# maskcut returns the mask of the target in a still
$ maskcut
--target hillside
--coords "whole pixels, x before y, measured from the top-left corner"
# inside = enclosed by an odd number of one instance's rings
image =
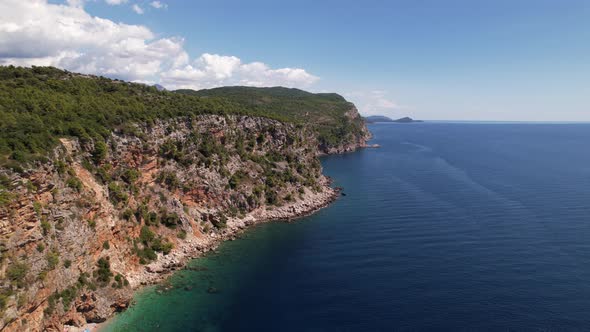
[[[318,154],[348,151],[364,146],[368,133],[354,106],[336,95],[314,95],[297,90],[298,97],[279,96],[282,89],[255,89],[254,98],[273,100],[272,105],[254,107],[239,98],[219,96],[207,97],[162,91],[143,85],[72,73],[52,68],[40,67],[29,69],[0,66],[0,318],[0,331],[63,331],[64,325],[83,326],[87,323],[104,321],[115,312],[126,309],[135,289],[147,284],[161,281],[169,272],[182,267],[186,260],[213,249],[223,240],[233,238],[250,225],[271,220],[296,218],[321,208],[336,198],[338,193],[323,174]],[[341,123],[331,146],[323,135],[329,123]],[[310,124],[305,121],[310,113],[321,124]]]
[[[376,115],[371,115],[373,116],[368,116],[364,117],[365,121],[368,123],[388,122],[393,122],[394,120],[386,116]]]
[[[374,115],[373,116],[369,116],[363,117],[367,124],[368,123],[382,123],[386,122],[401,123],[409,123],[424,122],[421,120],[415,120],[409,117],[404,117],[394,120],[386,116]]]
[[[310,125],[319,133],[318,138],[323,148],[328,151],[333,148],[345,145],[351,142],[358,143],[358,138],[368,136],[363,120],[359,115],[354,105],[336,93],[311,93],[297,89],[280,87],[264,88],[236,86],[201,90],[197,91],[191,90],[176,90],[176,92],[183,94],[202,97],[207,100],[215,100],[227,102],[233,102],[241,105],[254,114],[272,114],[277,117],[291,122]]]
[[[335,94],[316,95],[297,90],[297,94],[276,92],[293,90],[280,88],[265,89],[229,88],[179,93],[160,91],[155,87],[92,76],[76,74],[50,67],[18,68],[20,67],[0,67],[0,127],[0,164],[5,164],[11,160],[23,162],[41,157],[58,143],[57,137],[74,136],[86,141],[103,140],[114,130],[131,130],[131,123],[152,123],[157,119],[168,119],[183,116],[193,117],[201,114],[240,115],[260,116],[291,123],[305,123],[309,112],[320,125],[316,127],[320,143],[327,150],[358,142],[358,138],[365,135],[363,121],[350,113],[354,106]],[[203,98],[206,94],[216,98]]]

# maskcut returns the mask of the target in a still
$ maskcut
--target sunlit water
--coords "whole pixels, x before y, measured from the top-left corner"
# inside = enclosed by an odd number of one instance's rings
[[[524,124],[422,123],[418,124],[379,124],[370,127],[380,148],[323,159],[325,171],[346,194],[330,207],[296,223],[272,223],[253,228],[239,240],[223,244],[218,252],[191,262],[192,270],[178,272],[171,278],[172,290],[160,294],[152,287],[139,292],[134,307],[116,318],[105,330],[112,331],[300,331],[489,330],[590,330],[590,124]]]

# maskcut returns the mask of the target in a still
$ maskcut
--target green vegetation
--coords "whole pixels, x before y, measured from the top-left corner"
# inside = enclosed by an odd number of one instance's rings
[[[248,177],[246,173],[242,171],[237,171],[231,176],[228,183],[231,189],[235,189]]]
[[[156,259],[157,257],[156,252],[161,252],[165,255],[169,254],[173,248],[173,244],[166,240],[164,240],[160,237],[156,237],[156,235],[149,227],[144,225],[141,229],[139,238],[134,243],[134,250],[139,258],[141,264],[146,264]]]
[[[104,258],[105,257],[101,258],[97,261],[97,269],[94,273],[96,280],[102,285],[104,285],[108,283],[113,274],[112,273],[110,269],[110,264],[109,259],[108,257]]]
[[[115,205],[119,203],[123,203],[127,202],[128,198],[128,194],[124,192],[124,187],[115,182],[112,182],[108,184],[109,196],[111,200]]]
[[[237,103],[254,113],[266,115],[278,115],[284,121],[303,124],[312,124],[319,135],[320,143],[328,147],[338,145],[346,141],[348,135],[360,133],[364,123],[362,119],[351,120],[344,114],[354,106],[336,93],[319,93],[315,94],[297,89],[280,87],[267,88],[245,87],[222,87],[197,91],[191,90],[177,90],[178,93],[203,97],[213,100],[224,100]],[[262,144],[264,137],[258,137],[257,141]]]
[[[24,280],[26,276],[29,269],[28,265],[23,262],[16,262],[9,266],[6,272],[6,275],[10,281],[14,283],[18,288],[22,288],[24,285]]]
[[[6,307],[9,298],[12,294],[13,293],[11,289],[0,289],[0,316],[2,315]]]
[[[67,311],[76,297],[78,293],[78,287],[81,287],[81,285],[76,285],[76,284],[66,288],[60,292],[56,291],[48,297],[48,305],[44,312],[45,316],[51,316],[55,310],[56,303],[61,299],[64,311]]]
[[[119,288],[119,289],[129,285],[129,281],[122,275],[121,274],[117,274],[114,278],[115,282],[112,285],[113,288]]]
[[[178,238],[183,240],[187,238],[187,232],[183,230],[180,230],[177,234],[177,236]]]
[[[107,154],[107,148],[106,144],[102,141],[98,140],[95,144],[94,149],[92,153],[92,157],[95,163],[97,164],[101,162],[106,156]]]
[[[160,222],[167,227],[171,228],[175,228],[177,225],[181,223],[181,222],[180,218],[176,212],[170,213],[166,210],[162,210],[161,213],[160,218]]]
[[[53,270],[58,265],[59,261],[59,252],[55,251],[51,251],[46,254],[47,264],[48,271],[49,270]]]
[[[41,223],[41,229],[44,236],[46,236],[49,232],[51,229],[51,224],[45,219],[47,218],[42,218]]]
[[[165,184],[169,189],[173,190],[178,187],[180,186],[180,182],[177,177],[175,173],[171,172],[163,171],[161,171],[158,175],[155,181],[161,184]]]
[[[215,217],[211,218],[211,221],[213,225],[214,226],[218,229],[222,229],[226,227],[227,219],[228,218],[224,215],[222,214]]]
[[[75,136],[84,144],[94,141],[93,160],[98,164],[106,155],[106,147],[103,143],[113,129],[133,134],[134,129],[129,125],[134,122],[151,123],[157,119],[164,119],[182,116],[192,116],[200,114],[244,114],[259,115],[235,103],[219,100],[213,100],[158,90],[152,87],[99,77],[76,74],[50,67],[25,68],[9,66],[0,68],[0,119],[0,151],[1,161],[8,166],[14,165],[10,160],[20,163],[30,161],[43,160],[42,156],[58,143],[58,138],[62,136]]]
[[[82,183],[77,177],[73,176],[66,181],[66,185],[69,187],[78,191],[81,191],[83,185],[82,184]]]
[[[148,226],[142,226],[141,230],[140,231],[139,241],[145,245],[147,245],[155,238],[155,234],[153,231],[152,232]]]
[[[92,76],[76,74],[50,67],[40,67],[26,68],[0,65],[0,157],[0,164],[21,171],[19,164],[34,161],[46,161],[45,154],[57,145],[59,137],[70,136],[77,137],[83,145],[93,144],[92,159],[98,165],[105,158],[108,150],[105,141],[113,130],[132,135],[138,134],[132,123],[145,123],[149,125],[158,119],[168,119],[178,117],[192,117],[202,114],[229,114],[259,116],[300,124],[311,123],[319,134],[321,142],[326,145],[334,145],[347,139],[347,135],[358,133],[362,127],[362,120],[351,120],[344,115],[353,105],[337,94],[314,94],[295,89],[231,87],[197,91],[181,90],[177,92],[159,91],[155,87]],[[171,158],[180,158],[170,145],[163,152]],[[215,147],[204,144],[200,152],[206,156]],[[264,137],[258,137],[257,142],[264,143]]]

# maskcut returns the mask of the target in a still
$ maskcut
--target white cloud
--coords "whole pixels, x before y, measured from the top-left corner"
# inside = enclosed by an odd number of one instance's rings
[[[319,79],[300,68],[285,68],[273,69],[261,62],[243,63],[238,57],[206,53],[193,60],[184,48],[184,39],[179,37],[159,38],[146,26],[117,23],[110,20],[91,16],[82,8],[83,1],[72,1],[67,5],[48,4],[45,0],[1,0],[0,5],[0,65],[14,64],[23,66],[38,65],[49,65],[77,72],[100,75],[140,82],[159,83],[170,89],[182,87],[203,88],[225,85],[246,85],[263,86],[280,85],[292,87],[306,87]]]
[[[132,6],[132,10],[138,14],[140,15],[144,14],[144,10],[137,4],[133,4]]]
[[[375,90],[371,91],[357,91],[345,94],[346,97],[355,103],[363,115],[383,115],[396,117],[400,117],[399,111],[404,110],[409,108],[400,105],[392,99],[387,91],[379,90]]]
[[[106,3],[110,5],[120,5],[126,3],[127,3],[128,0],[105,0]]]
[[[67,0],[67,2],[70,6],[77,7],[82,7],[84,4],[84,0]]]
[[[177,66],[168,71],[162,73],[161,77],[163,86],[175,88],[190,88],[197,89],[230,85],[267,86],[275,86],[280,85],[290,87],[306,87],[316,82],[319,78],[308,73],[304,69],[291,68],[271,69],[265,64],[260,62],[244,63],[238,58],[233,56],[225,56],[205,53],[191,63],[183,66]]]
[[[149,4],[153,7],[157,9],[164,9],[168,7],[168,5],[159,1],[153,1]]]

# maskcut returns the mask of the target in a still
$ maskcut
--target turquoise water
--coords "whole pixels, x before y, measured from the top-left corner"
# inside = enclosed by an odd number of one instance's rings
[[[413,124],[378,124],[370,127],[380,148],[345,155],[328,157],[323,160],[325,171],[347,195],[319,213],[291,224],[271,223],[256,227],[245,233],[241,239],[223,244],[217,252],[191,262],[191,269],[176,273],[170,280],[172,290],[160,291],[153,287],[140,292],[133,307],[120,315],[107,327],[107,331],[296,331],[482,330],[505,331],[590,330],[590,155],[587,144],[590,140],[590,124],[517,124],[417,123]]]

